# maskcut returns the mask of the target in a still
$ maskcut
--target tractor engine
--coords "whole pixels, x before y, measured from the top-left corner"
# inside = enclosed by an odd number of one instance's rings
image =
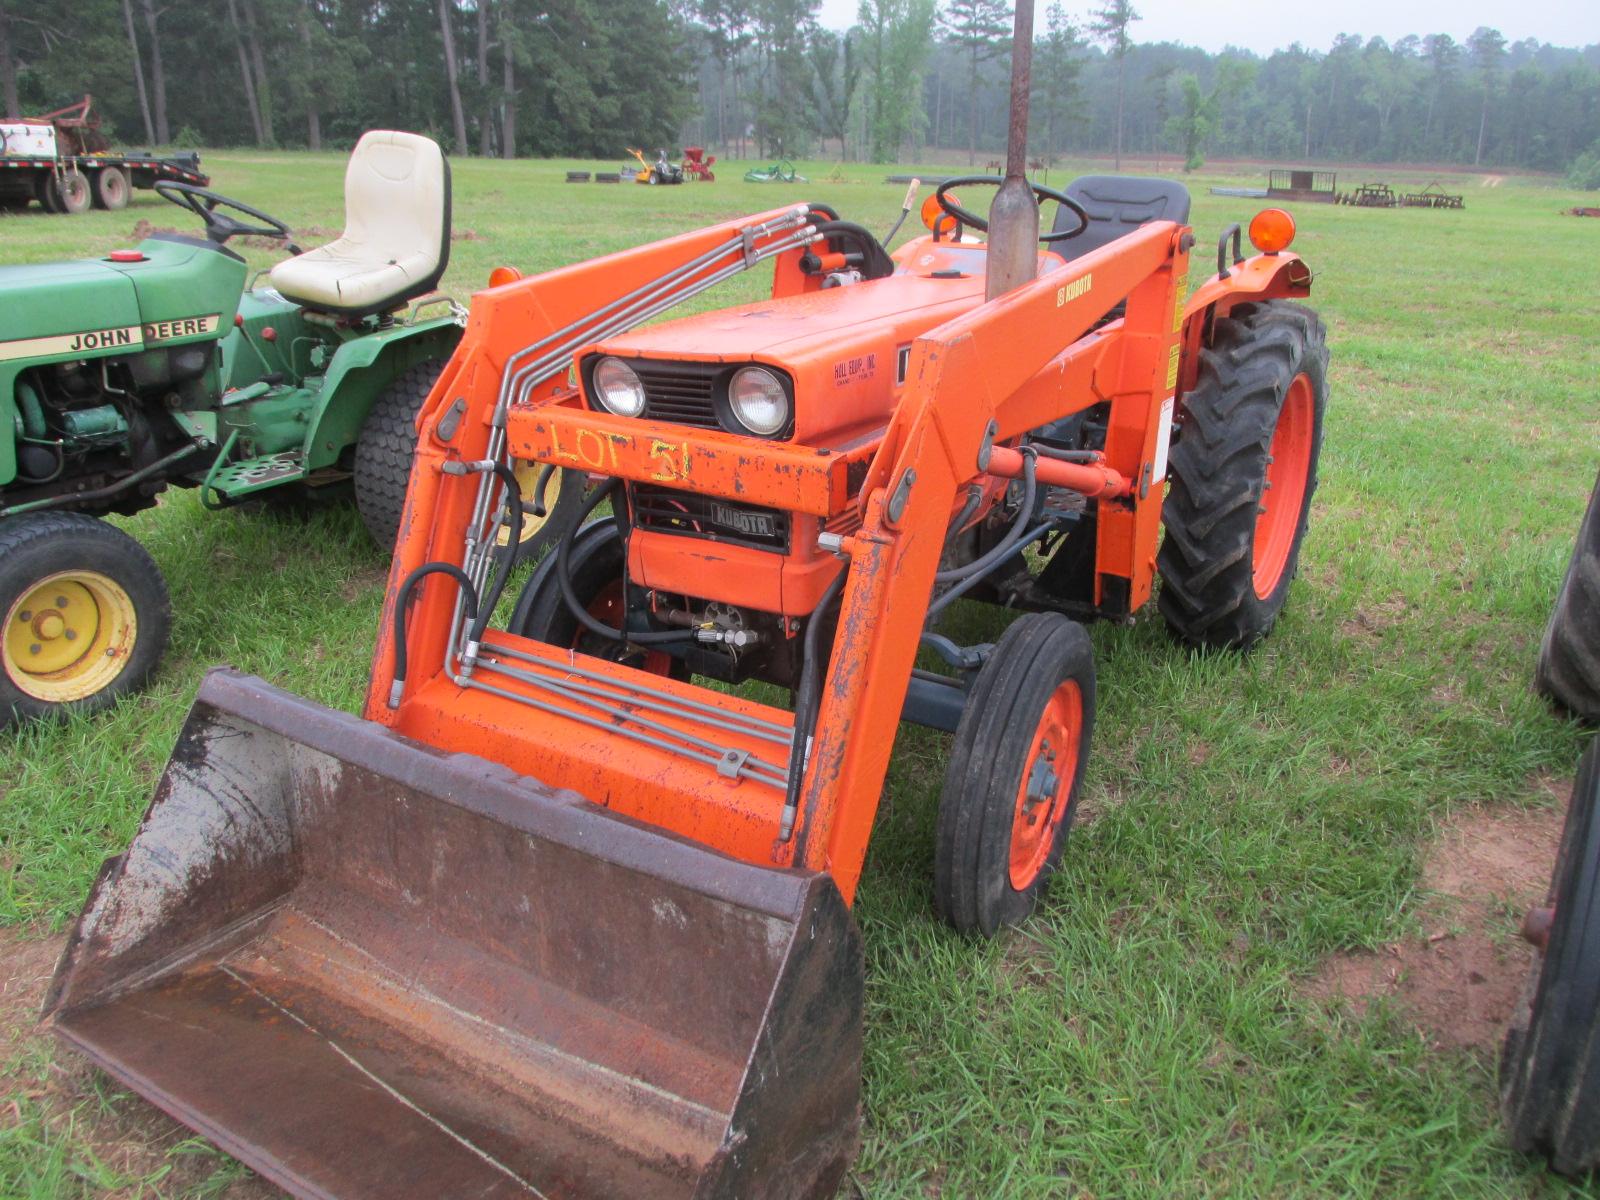
[[[80,511],[130,514],[149,506],[168,480],[161,476],[102,501],[92,495],[180,448],[188,439],[169,414],[205,405],[205,378],[214,358],[214,343],[151,350],[123,358],[66,361],[29,368],[16,378],[17,479],[6,491],[7,503],[21,503],[73,493],[87,493],[83,502],[64,505]]]

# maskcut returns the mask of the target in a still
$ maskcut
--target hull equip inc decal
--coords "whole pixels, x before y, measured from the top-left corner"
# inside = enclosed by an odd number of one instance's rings
[[[0,361],[42,357],[55,357],[122,349],[137,350],[172,340],[214,333],[220,325],[220,313],[202,316],[186,317],[131,326],[95,329],[51,336],[0,342]]]

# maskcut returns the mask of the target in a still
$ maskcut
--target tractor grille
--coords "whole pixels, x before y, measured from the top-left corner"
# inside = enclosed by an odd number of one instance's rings
[[[716,364],[631,360],[630,364],[639,376],[646,393],[645,416],[657,420],[711,429],[721,428],[713,398],[715,379],[724,368]]]
[[[644,484],[634,484],[631,490],[634,523],[637,528],[704,538],[711,540],[769,550],[788,551],[791,516],[786,512]]]

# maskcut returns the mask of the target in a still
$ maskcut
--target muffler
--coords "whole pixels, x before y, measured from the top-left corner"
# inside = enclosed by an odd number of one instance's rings
[[[292,1193],[308,1197],[821,1197],[833,1194],[858,1144],[863,982],[860,937],[833,881],[823,873],[755,867],[664,833],[470,755],[444,753],[229,670],[208,674],[137,835],[126,853],[106,862],[57,970],[44,1013],[55,1032],[124,1083]]]

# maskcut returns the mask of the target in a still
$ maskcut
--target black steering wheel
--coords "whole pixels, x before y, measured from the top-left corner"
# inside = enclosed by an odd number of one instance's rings
[[[292,236],[292,230],[286,223],[246,204],[213,191],[183,182],[164,180],[156,182],[154,190],[164,199],[190,211],[204,222],[207,238],[220,246],[236,235],[253,235],[285,240]],[[258,225],[247,224],[220,210],[225,208],[242,213],[262,223]]]
[[[935,197],[942,211],[959,223],[981,232],[988,232],[988,222],[963,207],[946,193],[949,189],[960,186],[977,185],[1001,185],[1004,181],[1002,176],[974,175],[947,179],[937,187]],[[1041,203],[1050,199],[1071,211],[1078,219],[1077,226],[1068,230],[1041,234],[1039,240],[1044,243],[1058,242],[1079,236],[1088,228],[1090,218],[1085,209],[1075,200],[1063,193],[1038,183],[1029,181],[1029,186]]]

